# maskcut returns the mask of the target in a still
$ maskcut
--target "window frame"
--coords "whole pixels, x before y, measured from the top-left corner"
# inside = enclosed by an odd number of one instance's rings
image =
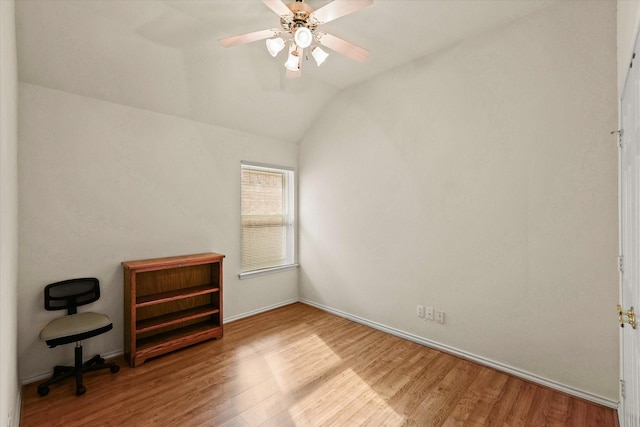
[[[240,247],[239,279],[245,279],[251,277],[297,268],[297,213],[296,180],[297,178],[295,168],[291,167],[245,161],[241,161],[240,176]],[[284,173],[285,181],[284,187],[286,202],[286,245],[286,261],[281,265],[245,271],[243,271],[243,226],[242,203],[242,172],[246,169],[250,169],[261,171],[280,173]]]

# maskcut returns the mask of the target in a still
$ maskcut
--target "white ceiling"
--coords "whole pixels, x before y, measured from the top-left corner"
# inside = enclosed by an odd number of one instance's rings
[[[461,41],[518,19],[558,0],[375,0],[373,5],[322,26],[323,30],[362,46],[371,52],[369,62],[357,63],[333,52],[320,68],[312,60],[304,62],[301,79],[289,80],[284,78],[284,52],[274,59],[267,52],[263,41],[227,48],[220,47],[217,40],[229,36],[278,26],[279,18],[259,0],[17,0],[16,11],[19,75],[20,81],[244,131],[285,141],[296,142],[301,139],[330,100],[343,89],[385,72],[455,45]],[[329,0],[306,0],[314,10]]]

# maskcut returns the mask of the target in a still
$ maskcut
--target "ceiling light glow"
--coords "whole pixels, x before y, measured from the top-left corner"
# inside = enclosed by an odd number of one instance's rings
[[[287,60],[285,64],[284,63],[285,68],[286,68],[291,71],[299,71],[300,69],[300,63],[298,53],[297,51],[293,51],[291,52],[290,52]]]
[[[296,45],[302,48],[306,48],[310,46],[313,39],[312,33],[308,28],[304,27],[299,27],[296,31],[294,35],[294,40]]]
[[[329,55],[328,53],[323,50],[318,46],[315,46],[311,51],[312,55],[315,60],[317,64],[317,66],[319,66],[326,60]]]
[[[273,39],[267,39],[266,42],[267,49],[271,56],[276,57],[279,52],[285,47],[285,43],[283,39],[281,38],[275,38]]]

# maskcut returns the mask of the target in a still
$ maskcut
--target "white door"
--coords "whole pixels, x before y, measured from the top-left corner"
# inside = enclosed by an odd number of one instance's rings
[[[621,139],[622,145],[620,159],[621,186],[620,190],[621,200],[621,246],[622,254],[621,305],[623,310],[629,310],[632,306],[636,313],[640,312],[640,104],[640,60],[636,59],[629,71],[621,101],[621,124],[622,130]],[[629,323],[624,323],[621,333],[622,391],[620,413],[620,424],[624,427],[640,427],[640,322],[634,330]],[[636,43],[636,53],[640,45],[640,37]]]

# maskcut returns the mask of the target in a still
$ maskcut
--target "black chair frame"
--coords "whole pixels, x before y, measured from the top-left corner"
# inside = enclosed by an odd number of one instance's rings
[[[83,363],[83,350],[81,340],[99,335],[112,329],[112,323],[105,326],[81,333],[46,340],[47,345],[52,348],[64,344],[75,343],[74,366],[55,366],[52,378],[38,385],[37,391],[40,396],[46,396],[50,391],[49,387],[68,378],[75,377],[76,387],[76,395],[83,395],[86,391],[83,382],[83,376],[85,372],[109,369],[111,373],[117,373],[120,368],[116,363],[107,363],[99,354]],[[99,281],[95,278],[80,278],[67,280],[50,284],[45,287],[45,309],[49,311],[67,309],[67,315],[77,314],[77,307],[99,300],[100,294]]]

